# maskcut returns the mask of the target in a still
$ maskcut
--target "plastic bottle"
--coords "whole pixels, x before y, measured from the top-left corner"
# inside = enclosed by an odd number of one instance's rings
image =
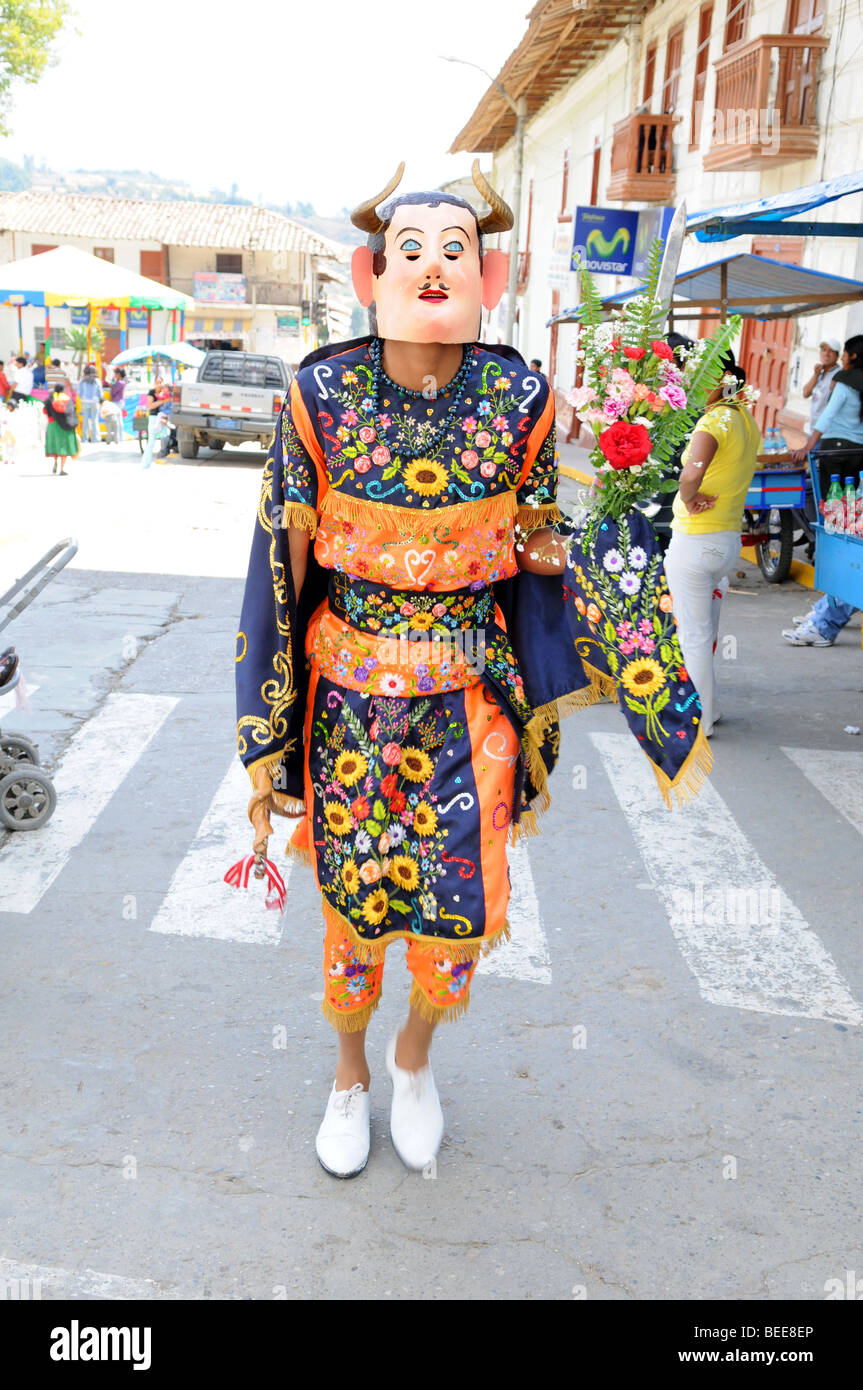
[[[856,491],[853,476],[845,477],[844,498],[844,524],[845,534],[854,535],[856,530]]]
[[[863,472],[861,472],[860,482],[856,491],[855,516],[855,535],[863,539]]]
[[[774,430],[776,452],[782,453],[786,452],[788,447],[785,439],[780,430],[778,428]]]
[[[765,442],[765,453],[772,453],[776,451],[776,439],[775,441],[776,432],[775,427],[770,427],[767,431]]]
[[[825,534],[835,534],[844,531],[844,510],[843,497],[839,474],[831,475],[830,486],[825,500],[824,519]]]

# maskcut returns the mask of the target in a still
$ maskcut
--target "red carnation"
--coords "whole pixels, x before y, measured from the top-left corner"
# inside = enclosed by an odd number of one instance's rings
[[[656,356],[665,360],[672,361],[674,355],[670,346],[663,340],[656,340],[651,343],[651,347],[652,351]]]
[[[640,347],[625,346],[623,349],[624,353],[629,359],[637,361],[645,357],[645,350]]]
[[[351,811],[357,820],[364,820],[370,815],[371,807],[366,797],[362,796],[355,799],[351,804]]]
[[[395,793],[397,786],[397,777],[395,773],[391,773],[382,779],[380,786],[381,791],[383,795],[388,797]]]
[[[649,455],[651,446],[650,434],[643,425],[629,423],[621,420],[616,422],[599,436],[599,446],[604,456],[614,469],[621,470],[642,464]]]
[[[406,794],[400,791],[393,794],[389,800],[389,805],[390,809],[393,813],[397,814],[404,810],[406,805]]]

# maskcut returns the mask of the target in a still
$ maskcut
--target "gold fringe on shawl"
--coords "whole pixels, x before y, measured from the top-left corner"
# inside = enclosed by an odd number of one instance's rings
[[[360,1009],[349,1012],[336,1009],[325,997],[321,1004],[321,1012],[327,1020],[337,1031],[347,1033],[355,1033],[363,1030],[367,1027],[374,1012],[377,1008],[381,997],[381,990],[379,989],[377,995],[367,1004]]]
[[[387,932],[381,940],[367,940],[359,936],[353,924],[322,897],[322,907],[325,923],[341,933],[349,942],[360,962],[366,964],[376,964],[384,961],[387,947],[399,938],[412,943],[417,950],[441,953],[457,962],[476,960],[485,955],[497,946],[510,939],[510,929],[508,920],[494,935],[463,940],[419,935],[409,931],[396,929]]]
[[[314,856],[308,848],[296,846],[288,841],[285,848],[285,853],[286,857],[298,862],[313,866],[315,862]]]
[[[515,514],[515,524],[524,533],[528,534],[537,529],[562,521],[562,514],[555,503],[538,506],[523,505],[518,507]]]
[[[417,509],[397,506],[338,493],[331,486],[324,495],[320,509],[322,515],[330,515],[339,520],[355,523],[377,530],[396,528],[408,538],[432,529],[451,528],[461,529],[473,527],[481,522],[495,523],[510,519],[515,515],[515,492],[506,492],[490,497],[439,508]]]
[[[312,539],[316,535],[318,520],[316,511],[308,505],[293,502],[281,504],[282,525],[286,527],[291,526],[308,531]]]
[[[712,750],[700,724],[695,742],[680,770],[676,774],[673,780],[650,760],[660,792],[667,807],[672,808],[672,792],[676,797],[677,805],[681,805],[693,799],[698,793],[712,770],[713,762]]]
[[[440,1006],[433,1004],[427,997],[415,980],[411,988],[409,999],[409,1006],[419,1014],[423,1019],[432,1024],[451,1021],[465,1014],[468,1009],[470,1000],[468,988],[462,998],[454,1003]]]

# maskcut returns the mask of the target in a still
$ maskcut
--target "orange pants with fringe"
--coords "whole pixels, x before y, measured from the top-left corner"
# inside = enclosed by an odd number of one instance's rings
[[[350,1032],[364,1030],[380,1000],[384,962],[371,963],[359,959],[353,945],[334,921],[328,920],[324,939],[324,999],[322,1007],[325,1016],[338,1031]],[[413,979],[409,1003],[420,1015],[431,1022],[445,1021],[464,1013],[468,1007],[470,982],[478,960],[454,961],[447,953],[446,942],[430,950],[428,942],[420,944],[407,940],[406,965]]]

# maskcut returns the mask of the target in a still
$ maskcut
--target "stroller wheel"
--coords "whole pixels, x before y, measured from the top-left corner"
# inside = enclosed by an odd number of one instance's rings
[[[9,774],[0,779],[0,822],[6,828],[12,830],[34,830],[41,827],[51,816],[56,806],[56,793],[50,778],[37,767]]]
[[[37,746],[24,737],[12,735],[8,735],[0,738],[0,754],[4,754],[11,758],[15,763],[31,764],[35,766],[39,764],[39,755]]]

